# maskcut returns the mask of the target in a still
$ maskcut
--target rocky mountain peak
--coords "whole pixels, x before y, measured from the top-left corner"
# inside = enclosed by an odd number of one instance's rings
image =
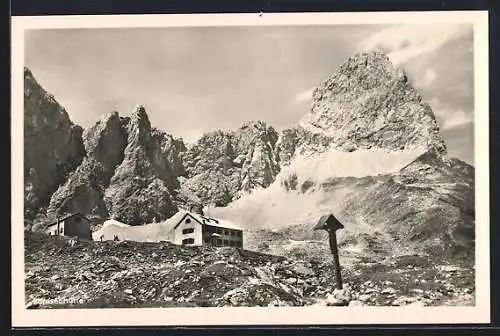
[[[136,106],[129,115],[132,120],[138,120],[136,121],[142,120],[146,121],[146,119],[149,123],[149,118],[147,114],[146,110],[144,106],[139,104],[140,105],[136,105]]]
[[[179,187],[177,177],[185,173],[180,153],[185,150],[184,144],[179,140],[151,126],[147,113],[143,106],[137,106],[127,117],[122,117],[115,111],[105,114],[92,126],[85,130],[83,137],[85,148],[85,157],[75,171],[71,172],[65,182],[52,194],[47,211],[48,214],[57,214],[82,212],[98,222],[111,217],[134,225],[167,218],[178,210],[173,201],[175,190]]]
[[[127,121],[127,127],[129,130],[131,136],[132,134],[132,139],[129,140],[129,143],[135,140],[139,140],[139,138],[134,136],[134,135],[146,137],[143,141],[149,141],[149,136],[151,132],[151,125],[148,114],[147,115],[146,109],[141,105],[137,105],[132,111],[126,119]]]
[[[98,123],[106,123],[110,120],[116,119],[120,119],[120,116],[118,111],[113,111],[106,113],[102,114],[99,120],[98,119]]]
[[[175,169],[178,162],[168,161],[173,158],[177,159],[178,154],[175,148],[166,144],[168,136],[162,132],[152,128],[145,107],[138,104],[128,116],[122,119],[122,126],[126,134],[126,146],[123,152],[123,159],[116,168],[104,196],[106,204],[112,218],[135,225],[167,218],[177,211],[177,207],[173,204],[172,195],[178,186]]]
[[[266,130],[268,126],[266,122],[261,120],[248,120],[250,121],[246,121],[240,126],[239,130],[252,129],[262,130]]]
[[[27,219],[33,219],[41,209],[45,209],[48,205],[50,196],[75,168],[80,164],[85,154],[82,138],[82,128],[71,121],[66,110],[55,99],[52,94],[48,93],[37,81],[29,69],[24,67],[24,173],[25,195],[25,214]]]
[[[91,156],[95,155],[100,157],[102,155],[108,156],[112,151],[106,148],[115,144],[123,144],[123,132],[121,129],[121,123],[119,114],[115,111],[104,114],[93,126],[86,129],[83,135],[87,156]],[[108,139],[111,135],[114,139]]]
[[[205,134],[191,147],[187,151],[183,157],[188,179],[182,185],[182,193],[192,200],[201,204],[214,204],[218,206],[224,206],[245,193],[257,188],[270,186],[279,171],[279,166],[275,151],[275,147],[278,137],[276,130],[262,121],[247,121],[234,131],[226,132],[221,130]]]
[[[338,70],[321,83],[313,92],[313,98],[311,110],[298,125],[309,132],[329,138],[332,145],[344,150],[350,150],[375,148],[391,150],[408,150],[424,148],[446,155],[446,147],[440,135],[439,128],[432,110],[412,84],[406,73],[400,68],[392,64],[388,57],[380,51],[365,53],[356,53],[339,66]]]
[[[122,126],[118,112],[110,112],[102,116],[95,124],[84,131],[83,137],[86,154],[82,162],[75,171],[71,173],[65,183],[58,188],[51,198],[47,213],[61,215],[67,213],[81,212],[92,218],[106,218],[109,214],[103,199],[103,192],[109,184],[116,168],[123,159],[127,136]]]
[[[234,134],[235,138],[237,138],[240,146],[246,146],[254,142],[265,147],[267,146],[273,148],[278,138],[278,133],[274,128],[263,121],[246,121]]]
[[[387,55],[379,50],[371,52],[359,52],[354,54],[340,65],[337,75],[342,74],[354,81],[362,82],[367,86],[365,88],[376,87],[384,83],[383,79],[391,79],[395,77],[398,77],[404,80],[405,73],[401,68],[394,66]],[[372,80],[368,81],[365,80],[367,75],[373,75]]]
[[[27,81],[34,81],[34,77],[30,69],[26,67],[24,67],[24,80]],[[25,89],[26,91],[26,87],[25,85]]]

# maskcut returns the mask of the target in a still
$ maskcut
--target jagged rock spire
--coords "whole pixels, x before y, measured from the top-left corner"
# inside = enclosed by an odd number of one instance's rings
[[[341,148],[346,147],[351,149],[364,148],[378,148],[392,150],[400,150],[420,148],[426,148],[441,154],[446,154],[446,146],[440,134],[438,125],[432,110],[412,84],[406,73],[400,68],[392,64],[388,57],[380,51],[355,53],[339,66],[338,70],[321,83],[313,92],[312,110],[301,121],[300,126],[313,133],[320,134],[332,139],[333,144]]]

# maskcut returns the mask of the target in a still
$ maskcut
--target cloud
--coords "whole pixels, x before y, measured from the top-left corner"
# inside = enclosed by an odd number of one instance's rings
[[[436,71],[434,69],[430,68],[426,68],[425,70],[420,70],[419,68],[418,74],[415,74],[415,71],[412,71],[412,75],[415,75],[415,77],[418,77],[414,85],[420,89],[427,90],[432,88],[432,84],[434,84],[435,83],[438,76]]]
[[[457,111],[449,112],[447,113],[448,117],[444,120],[443,127],[444,129],[448,129],[468,123],[473,121],[473,117],[472,113],[468,113],[462,110],[455,110]]]
[[[430,68],[429,68],[424,71],[424,73],[423,77],[420,82],[419,80],[418,86],[423,86],[425,87],[433,83],[437,76],[436,71]]]
[[[298,103],[311,101],[312,99],[312,95],[314,88],[313,88],[306,90],[299,93],[295,96],[294,103]]]
[[[386,52],[393,63],[398,64],[406,63],[412,58],[435,51],[450,41],[456,40],[468,35],[472,28],[470,25],[432,25],[410,25],[394,26],[383,29],[367,37],[359,43],[358,48],[363,51],[367,51],[375,49],[381,49]]]
[[[467,112],[461,109],[453,110],[445,110],[439,109],[434,111],[437,119],[441,121],[441,127],[444,131],[455,127],[469,123],[474,121],[473,114],[472,112]]]
[[[474,122],[474,112],[471,110],[458,107],[450,104],[437,98],[434,98],[428,102],[432,109],[439,123],[442,130],[446,130],[462,125],[472,122]]]

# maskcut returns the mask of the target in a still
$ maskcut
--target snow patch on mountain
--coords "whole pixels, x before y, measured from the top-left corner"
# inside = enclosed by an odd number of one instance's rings
[[[281,227],[313,222],[321,213],[340,212],[343,208],[343,201],[350,192],[349,188],[339,188],[333,191],[318,188],[318,185],[332,178],[359,178],[396,173],[422,154],[423,150],[393,152],[382,150],[360,150],[353,152],[345,152],[331,149],[326,152],[308,156],[298,156],[290,165],[283,168],[272,185],[265,189],[258,189],[224,207],[209,208],[208,211],[211,216],[224,218],[248,227]]]
[[[321,181],[333,177],[361,177],[395,173],[424,153],[426,149],[419,149],[407,151],[389,151],[377,149],[367,150],[359,150],[352,152],[339,151],[333,148],[328,151],[314,155],[300,155],[288,166],[283,168],[277,179],[292,174],[296,174],[299,179],[304,181],[310,179],[317,181]]]

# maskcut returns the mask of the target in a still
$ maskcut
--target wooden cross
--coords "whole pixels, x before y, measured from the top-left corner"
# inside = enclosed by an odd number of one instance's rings
[[[312,230],[326,230],[329,235],[329,241],[330,249],[334,259],[334,267],[336,283],[336,287],[339,289],[342,289],[342,281],[340,265],[339,261],[338,248],[337,244],[336,231],[345,227],[331,214],[322,216],[316,225]]]

